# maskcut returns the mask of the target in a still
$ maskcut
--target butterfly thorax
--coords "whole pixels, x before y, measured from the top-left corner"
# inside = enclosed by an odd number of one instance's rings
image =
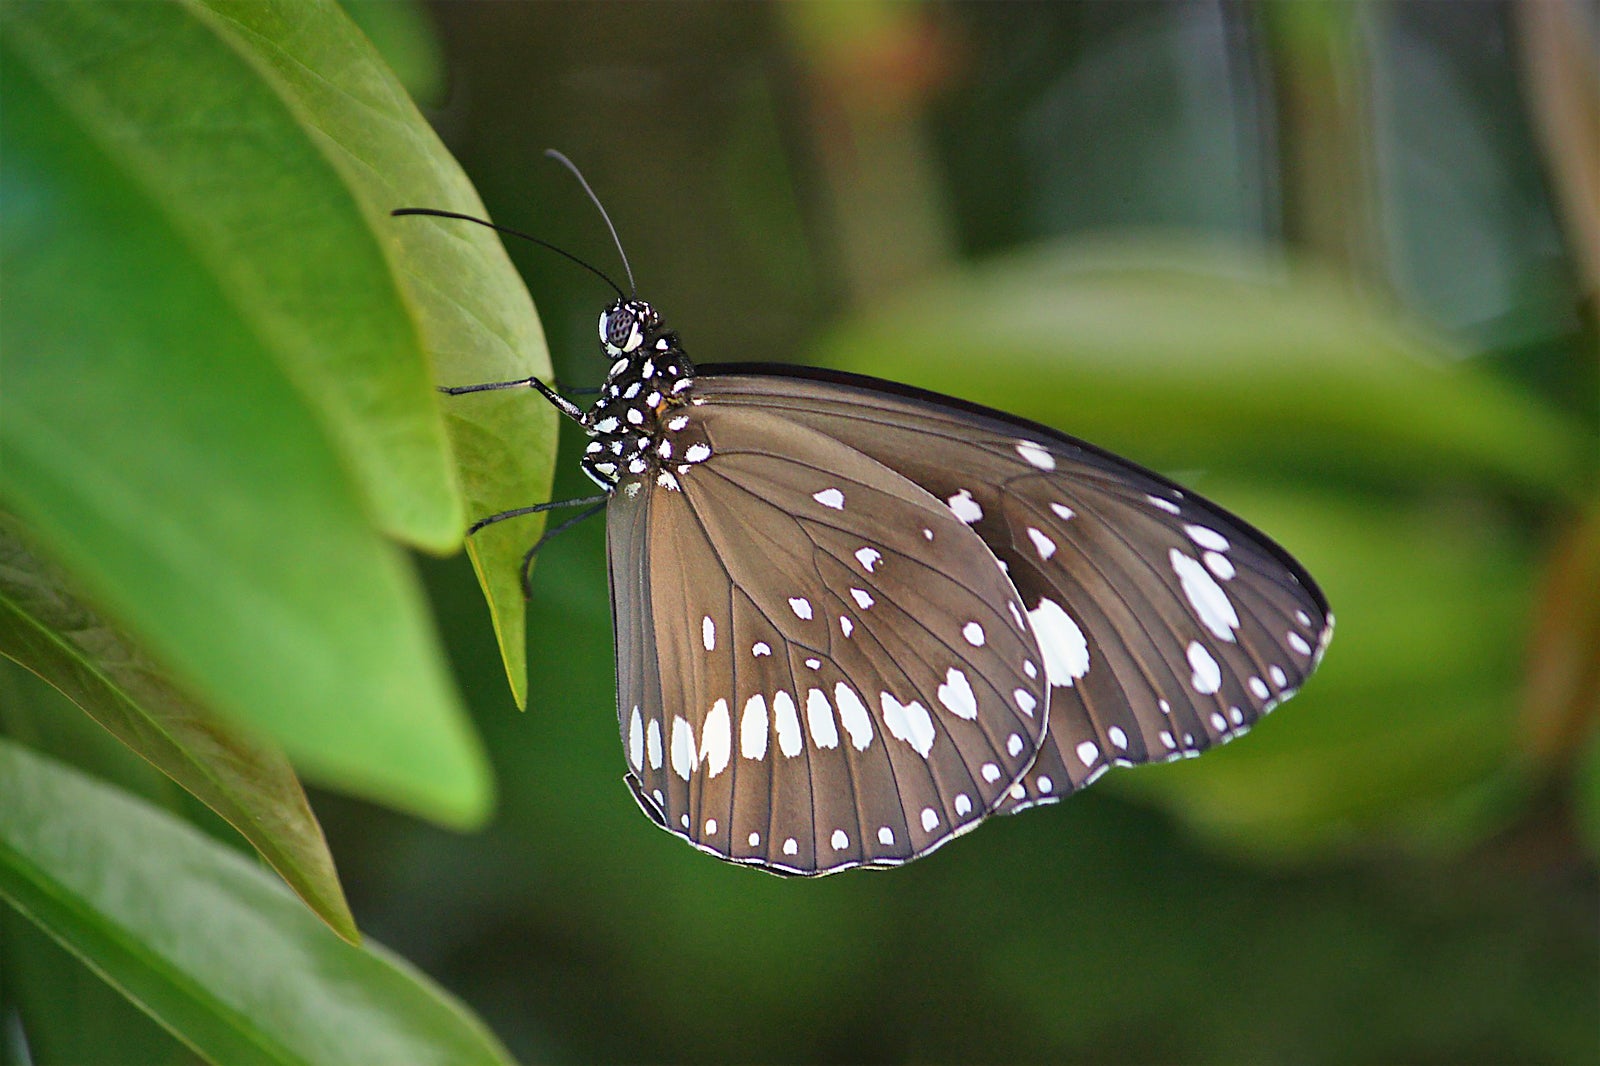
[[[643,301],[618,299],[599,317],[599,335],[606,354],[614,360],[594,406],[585,414],[584,425],[592,439],[586,448],[582,466],[586,474],[609,492],[630,478],[660,477],[676,488],[673,470],[709,458],[709,447],[703,442],[676,439],[688,423],[679,410],[689,404],[694,378],[694,367],[682,349],[676,332],[665,327],[657,310]]]

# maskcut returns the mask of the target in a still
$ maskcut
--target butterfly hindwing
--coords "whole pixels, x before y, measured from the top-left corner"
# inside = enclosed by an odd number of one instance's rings
[[[719,856],[788,873],[814,874],[861,865],[894,865],[924,854],[994,811],[1032,762],[1045,736],[1045,672],[1016,592],[981,539],[948,509],[915,485],[839,441],[745,404],[691,406],[670,439],[672,457],[697,459],[618,484],[608,511],[618,659],[620,724],[634,793],[658,824]]]
[[[1050,735],[1037,761],[1001,809],[1012,810],[1060,798],[1110,767],[1193,755],[1239,734],[1297,689],[1314,668],[1333,623],[1316,584],[1281,548],[1238,518],[1149,471],[1042,426],[936,396],[844,375],[705,370],[697,387],[711,402],[781,410],[784,418],[842,441],[924,488],[981,537],[1002,563],[1023,601],[1050,678]]]

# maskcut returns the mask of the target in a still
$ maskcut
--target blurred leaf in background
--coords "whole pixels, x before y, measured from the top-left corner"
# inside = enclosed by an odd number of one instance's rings
[[[524,641],[514,567],[538,523],[505,523],[474,539],[472,561],[419,561],[434,618],[500,784],[500,813],[479,836],[461,837],[334,791],[310,791],[358,923],[470,1003],[520,1060],[1590,1061],[1600,1057],[1600,583],[1595,576],[1600,372],[1592,211],[1595,18],[1583,4],[1114,3],[973,5],[870,3],[521,5],[355,6],[499,220],[610,267],[606,232],[569,178],[538,155],[555,145],[580,163],[616,221],[645,295],[670,316],[696,361],[787,360],[844,366],[1016,410],[1151,464],[1240,512],[1299,556],[1329,592],[1340,630],[1308,689],[1237,744],[1195,761],[1116,774],[1066,805],[999,821],[905,870],[794,884],[713,863],[648,825],[621,784],[602,524],[579,527],[542,551]],[[12,572],[5,603],[106,620],[188,698],[301,754],[273,716],[221,699],[156,618],[152,578],[178,569],[204,587],[213,546],[145,574],[88,506],[46,513],[11,454],[49,457],[64,471],[128,470],[89,481],[97,508],[155,489],[165,508],[126,527],[155,547],[271,509],[261,544],[345,547],[354,575],[264,574],[340,601],[292,618],[182,604],[191,635],[242,640],[274,674],[324,681],[254,631],[288,626],[362,675],[393,667],[338,651],[360,573],[398,573],[377,530],[438,551],[472,515],[588,492],[570,461],[547,483],[555,420],[539,397],[511,391],[446,403],[444,454],[426,387],[546,373],[540,330],[492,235],[437,221],[383,217],[395,205],[483,210],[356,32],[323,6],[175,4],[138,30],[117,4],[4,9],[5,490],[27,552],[67,575],[56,586]],[[239,836],[30,679],[0,672],[0,725],[14,738],[174,811],[236,849]],[[61,1059],[88,1057],[48,992],[94,1000],[76,963],[35,936],[5,939],[0,1007]],[[589,385],[605,372],[592,334],[604,287],[540,248],[512,247],[550,330],[558,380]],[[98,47],[40,66],[38,35],[104,21],[151,55],[107,104],[103,64],[139,52]],[[195,147],[137,166],[90,118],[144,107],[140,76],[162,79],[150,125]],[[85,290],[43,286],[33,319],[14,312],[27,252],[56,247]],[[92,809],[150,810],[25,752],[13,764]],[[273,927],[287,895],[178,871],[171,892],[227,883],[221,902]],[[93,171],[33,162],[68,157],[17,113],[17,85],[54,111]],[[48,626],[75,678],[115,694],[117,671],[81,651],[92,624]],[[13,443],[20,397],[103,428]],[[133,1015],[124,1040],[171,1059],[168,1038]],[[240,167],[237,126],[283,148]],[[452,527],[433,493],[439,472],[463,489]],[[50,361],[21,362],[31,336],[71,339]],[[262,935],[262,979],[300,981]],[[409,430],[345,419],[384,408],[393,402]],[[180,851],[210,871],[212,843],[185,836]],[[317,927],[316,951],[357,951]],[[361,342],[319,353],[326,329]],[[251,466],[230,451],[261,435]]]

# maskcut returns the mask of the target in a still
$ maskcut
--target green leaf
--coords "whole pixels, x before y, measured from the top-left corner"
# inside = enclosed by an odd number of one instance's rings
[[[1592,440],[1556,413],[1462,361],[1438,339],[1309,269],[1294,269],[1243,249],[1198,242],[1129,242],[1046,246],[931,282],[866,317],[847,322],[819,346],[825,362],[960,395],[1054,425],[1155,466],[1181,470],[1227,463],[1295,462],[1321,470],[1358,468],[1365,477],[1427,479],[1485,475],[1535,498],[1571,499],[1593,462]]]
[[[412,98],[422,106],[431,106],[440,102],[445,81],[444,62],[439,45],[432,32],[428,17],[419,0],[339,0],[341,8],[368,38]]]
[[[28,664],[115,736],[231,823],[326,923],[351,942],[358,936],[322,833],[287,759],[273,746],[229,724],[189,697],[134,644],[78,600],[60,571],[34,556],[0,515],[0,652]]]
[[[6,741],[0,745],[0,895],[209,1061],[233,1063],[497,1063],[509,1060],[492,1035],[455,1000],[405,963],[377,946],[352,947],[319,923],[281,883],[244,857],[202,835],[191,827],[131,797]]]
[[[311,405],[365,493],[378,524],[395,536],[441,551],[458,541],[462,520],[441,420],[429,395],[427,362],[386,258],[385,239],[373,227],[401,174],[386,165],[385,153],[425,155],[405,134],[405,122],[422,125],[401,89],[336,7],[260,5],[248,26],[194,4],[160,4],[137,12],[114,3],[22,6],[6,23],[11,53],[56,98],[78,132],[99,147],[116,179],[138,187],[175,231],[185,257],[204,269],[241,321]],[[301,36],[299,56],[284,51],[281,39],[291,23]],[[382,166],[383,179],[359,176],[372,166]],[[315,61],[287,76],[278,68]],[[330,82],[311,89],[302,82],[317,78]]]
[[[387,217],[394,208],[424,206],[484,217],[488,214],[461,170],[369,47],[333,4],[215,0],[216,29],[239,47],[253,49],[263,76],[327,145],[327,152],[382,241],[403,300],[433,364],[434,384],[454,385],[551,375],[548,353],[537,314],[497,235],[467,222]],[[430,397],[442,405],[468,521],[548,499],[556,448],[556,413],[521,390],[466,398]],[[520,579],[521,557],[540,532],[542,517],[483,530],[468,541],[468,550],[486,595],[510,685],[519,707],[527,705],[525,605]],[[456,518],[440,546],[454,546],[466,523]]]
[[[491,803],[486,761],[453,693],[407,561],[372,529],[368,509],[388,527],[443,546],[458,512],[433,500],[438,436],[406,412],[432,404],[409,332],[415,299],[397,296],[389,279],[420,253],[375,239],[348,187],[326,179],[328,156],[353,169],[366,161],[262,88],[270,42],[193,5],[11,4],[0,10],[1,198],[6,207],[0,301],[6,308],[6,384],[0,399],[0,494],[27,527],[30,541],[67,569],[86,596],[153,654],[199,700],[263,730],[318,780],[459,825],[480,821]],[[350,97],[339,79],[371,51],[332,6],[247,7],[306,30],[306,79],[327,70],[322,92]],[[435,143],[420,121],[391,126],[375,105],[364,108],[368,144]],[[391,449],[395,463],[363,460]],[[285,316],[304,303],[311,318]]]
[[[27,1057],[17,1055],[13,1049],[0,1050],[0,1061],[10,1066],[26,1063],[137,1063],[141,1066],[194,1066],[195,1055],[65,949],[11,908],[0,905],[0,1000],[7,1010],[9,1035],[26,1039]]]

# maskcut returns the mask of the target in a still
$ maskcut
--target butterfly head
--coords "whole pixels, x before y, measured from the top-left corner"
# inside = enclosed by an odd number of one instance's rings
[[[606,308],[599,317],[598,328],[600,339],[607,353],[615,358],[630,355],[646,345],[661,328],[661,317],[650,304],[637,300],[618,299]]]

